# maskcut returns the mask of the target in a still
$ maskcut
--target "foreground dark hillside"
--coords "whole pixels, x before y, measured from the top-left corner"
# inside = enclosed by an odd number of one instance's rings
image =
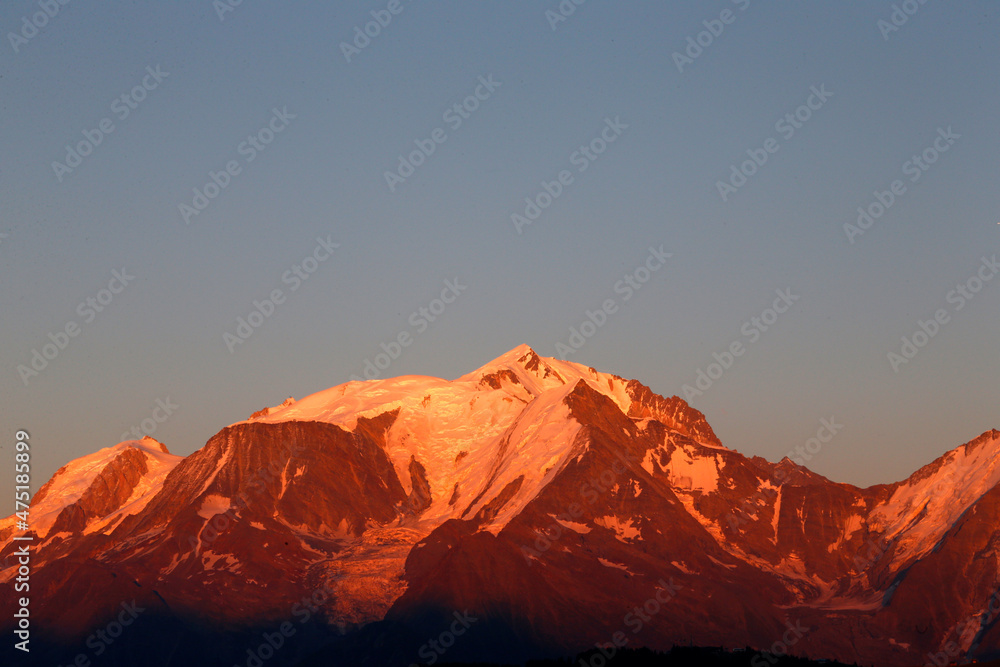
[[[688,647],[676,647],[666,653],[645,649],[620,649],[609,657],[597,650],[585,652],[572,658],[532,661],[528,661],[524,667],[810,667],[821,664],[830,667],[847,667],[846,663],[831,661],[815,661],[795,657],[775,655],[752,650],[730,652],[716,648]],[[449,667],[501,667],[485,663],[445,663]],[[418,667],[427,667],[424,662]]]
[[[779,656],[749,649],[744,651],[730,652],[715,648],[687,647],[676,647],[666,653],[644,649],[622,649],[608,659],[598,651],[590,651],[578,655],[574,658],[528,661],[523,667],[809,667],[821,665],[828,667],[847,667],[848,663],[826,660],[812,660],[789,656]],[[487,663],[458,663],[444,662],[436,664],[448,667],[514,667]],[[946,664],[974,664],[978,667],[1000,667],[1000,660],[980,663],[941,663]],[[428,667],[427,663],[420,663],[417,667]],[[849,663],[854,666],[861,667],[858,663]],[[925,664],[935,664],[929,661]]]

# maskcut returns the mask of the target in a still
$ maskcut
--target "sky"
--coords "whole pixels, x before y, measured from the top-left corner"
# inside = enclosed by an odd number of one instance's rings
[[[102,3],[18,0],[0,5],[0,319],[2,326],[0,453],[12,471],[16,430],[30,433],[33,492],[72,459],[145,432],[184,456],[251,412],[365,375],[460,377],[519,344],[642,382],[664,396],[680,395],[704,413],[725,446],[775,462],[788,454],[829,479],[863,486],[896,481],[1000,423],[1000,278],[1000,213],[997,209],[1000,22],[993,2],[766,3],[755,0],[671,3],[635,1],[272,3],[224,0]],[[14,473],[0,476],[0,488],[12,491]]]

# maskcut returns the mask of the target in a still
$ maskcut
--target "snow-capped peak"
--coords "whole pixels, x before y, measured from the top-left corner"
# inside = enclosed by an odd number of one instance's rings
[[[610,398],[627,414],[632,400],[626,391],[627,381],[614,375],[599,372],[593,368],[576,363],[538,355],[529,345],[521,344],[476,370],[458,378],[455,382],[466,382],[487,383],[496,388],[507,382],[521,385],[528,394],[535,397],[546,391],[566,385],[575,385],[582,379],[594,389]]]
[[[167,473],[184,458],[170,454],[164,444],[148,436],[138,440],[127,440],[74,460],[63,466],[37,492],[31,502],[32,530],[41,537],[47,536],[65,508],[83,502],[81,516],[86,516],[88,521],[106,518],[101,510],[119,510],[158,489]],[[94,484],[103,475],[111,479],[104,480],[113,485],[112,492],[123,492],[126,480],[121,479],[123,471],[127,466],[133,469],[129,494],[120,504],[107,497],[107,484]],[[128,513],[135,513],[142,508],[136,504]],[[6,522],[0,529],[7,527]]]
[[[427,408],[426,397],[453,394],[456,402],[470,401],[475,394],[494,389],[501,389],[509,396],[523,403],[528,403],[547,391],[572,386],[583,380],[594,389],[612,399],[626,414],[631,404],[625,380],[580,364],[539,356],[530,346],[521,344],[474,371],[451,381],[433,377],[413,375],[365,381],[353,381],[323,390],[297,401],[292,398],[286,399],[282,404],[255,412],[248,421],[270,423],[288,421],[320,421],[338,424],[349,430],[354,429],[358,417],[373,417],[397,408]]]
[[[898,563],[926,554],[965,511],[988,491],[1000,483],[1000,431],[992,430],[949,452],[916,472],[907,480],[898,485],[887,503],[875,511],[870,520],[872,527],[884,529],[886,539],[900,538],[894,560]]]
[[[385,449],[407,494],[411,489],[410,462],[415,459],[425,470],[434,501],[423,517],[436,520],[466,512],[474,515],[503,488],[521,477],[515,497],[494,524],[502,521],[531,499],[568,458],[580,426],[569,414],[566,398],[581,381],[613,400],[625,414],[631,403],[624,379],[578,364],[539,356],[530,346],[520,345],[473,371],[452,381],[414,375],[343,384],[254,414],[248,422],[321,421],[354,431],[360,419],[396,412],[385,438]]]

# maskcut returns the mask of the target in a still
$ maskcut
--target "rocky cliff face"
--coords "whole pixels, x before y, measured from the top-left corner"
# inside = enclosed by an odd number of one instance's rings
[[[523,345],[454,382],[415,376],[347,384],[254,413],[249,420],[226,427],[195,453],[182,460],[151,439],[122,443],[66,465],[33,498],[32,619],[42,638],[70,649],[133,598],[163,623],[135,633],[195,666],[200,658],[160,635],[167,626],[184,636],[212,634],[217,645],[211,660],[237,660],[256,630],[307,617],[309,639],[271,664],[296,664],[306,648],[319,652],[315,664],[410,664],[423,644],[465,610],[477,618],[468,641],[456,644],[448,659],[515,659],[572,652],[622,636],[630,646],[665,648],[677,643],[785,648],[791,653],[889,665],[923,664],[931,652],[982,658],[1000,653],[1000,432],[989,431],[896,484],[862,489],[830,481],[787,459],[775,464],[724,448],[702,414],[677,397],[660,397],[638,382],[539,355]],[[14,517],[0,522],[0,557],[13,553]],[[0,581],[9,582],[16,572],[5,559]]]

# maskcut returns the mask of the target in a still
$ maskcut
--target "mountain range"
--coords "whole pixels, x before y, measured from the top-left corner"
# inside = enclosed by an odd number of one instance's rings
[[[642,384],[572,362],[544,358],[523,344],[455,381],[421,376],[351,382],[255,412],[247,420],[226,426],[189,457],[175,456],[153,438],[121,442],[65,464],[35,493],[30,506],[30,592],[14,593],[21,534],[14,515],[0,521],[0,582],[4,601],[31,595],[31,655],[3,647],[12,664],[175,665],[403,665],[457,661],[517,661],[568,655],[592,648],[712,646],[889,666],[1000,659],[1000,431],[992,430],[947,451],[903,481],[864,488],[833,482],[788,458],[775,463],[726,448],[701,413],[679,397],[662,397]],[[0,625],[9,637],[18,623],[6,614]]]

